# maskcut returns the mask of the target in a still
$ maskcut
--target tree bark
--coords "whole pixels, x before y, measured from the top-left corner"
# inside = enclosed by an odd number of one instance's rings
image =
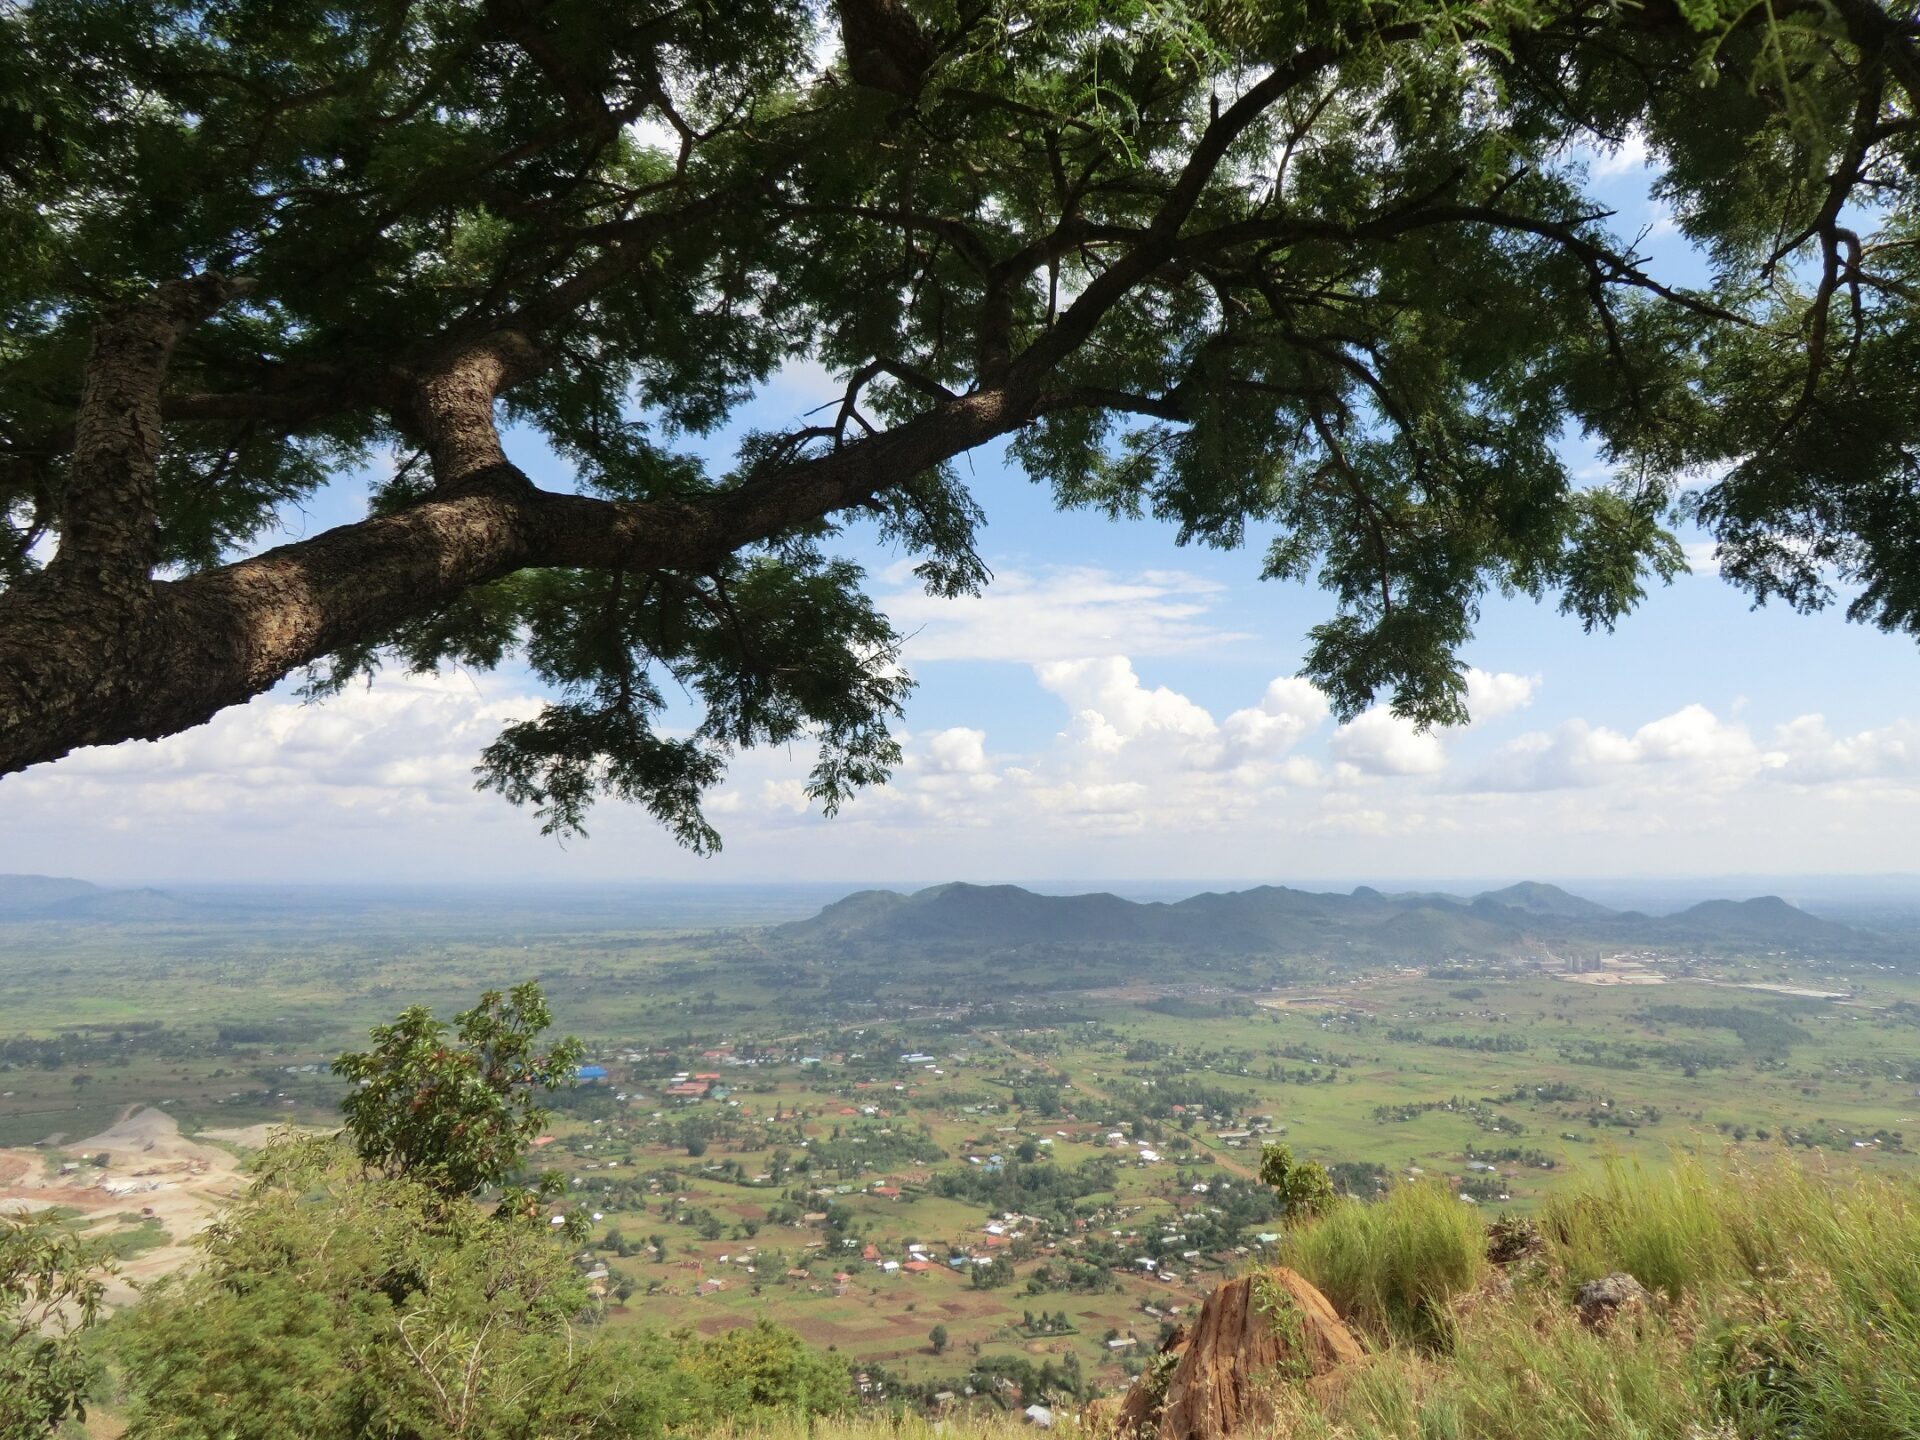
[[[123,714],[138,705],[142,671],[153,663],[157,521],[155,482],[161,423],[161,393],[174,346],[185,332],[251,284],[205,274],[160,286],[152,295],[109,316],[97,329],[88,357],[82,401],[75,426],[68,482],[60,507],[60,544],[44,573],[0,596],[0,755],[26,755],[13,769],[86,742],[88,716]],[[76,737],[63,744],[53,738],[63,732]]]
[[[250,284],[213,275],[162,284],[151,296],[123,308],[98,326],[89,352],[70,465],[71,477],[60,515],[61,543],[46,575],[57,583],[89,584],[106,598],[135,599],[146,585],[154,564],[157,527],[155,480],[161,428],[161,393],[175,344],[184,333]]]

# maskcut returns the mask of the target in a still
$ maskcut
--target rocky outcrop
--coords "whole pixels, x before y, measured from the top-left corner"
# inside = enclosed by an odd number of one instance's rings
[[[1318,1290],[1291,1270],[1276,1268],[1225,1283],[1207,1299],[1185,1345],[1164,1349],[1127,1394],[1115,1423],[1117,1433],[1166,1440],[1221,1440],[1269,1417],[1274,1388],[1291,1384],[1318,1386],[1364,1357],[1361,1346]]]
[[[1605,1330],[1623,1316],[1630,1316],[1645,1310],[1652,1300],[1650,1292],[1633,1276],[1624,1272],[1616,1272],[1582,1285],[1576,1295],[1575,1303],[1580,1322],[1591,1330]]]

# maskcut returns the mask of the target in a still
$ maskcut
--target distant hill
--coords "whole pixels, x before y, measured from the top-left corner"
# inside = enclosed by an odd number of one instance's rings
[[[1811,915],[1774,895],[1741,901],[1715,900],[1704,902],[1654,922],[1662,932],[1677,939],[1712,936],[1736,938],[1788,948],[1841,941],[1861,934],[1853,928]]]
[[[1066,897],[1042,896],[1011,885],[985,887],[954,882],[905,895],[884,891],[862,891],[826,908],[816,919],[796,923],[828,934],[933,941],[952,939],[1020,944],[1057,940],[1090,941],[1134,940],[1141,930],[1140,912],[1153,910],[1105,893]]]
[[[1572,894],[1555,885],[1537,882],[1521,882],[1500,890],[1485,892],[1475,897],[1475,905],[1486,903],[1523,911],[1532,914],[1576,918],[1602,917],[1618,913],[1605,906]]]
[[[59,905],[79,900],[101,893],[99,887],[83,880],[39,875],[0,875],[0,918],[40,913]]]
[[[156,889],[141,888],[124,890],[106,890],[68,902],[56,910],[59,918],[125,923],[197,918],[203,915],[205,907]]]
[[[1637,946],[1850,952],[1879,945],[1879,938],[1808,914],[1776,897],[1711,901],[1667,917],[1616,911],[1549,884],[1526,882],[1467,898],[1440,894],[1387,894],[1363,885],[1348,895],[1266,886],[1245,891],[1201,894],[1173,903],[1137,903],[1106,893],[1050,897],[1010,885],[947,884],[914,892],[862,891],[828,906],[812,919],[781,925],[769,933],[779,942],[854,956],[952,954],[962,948],[979,954],[1083,951],[1202,954],[1414,962],[1590,954]]]
[[[197,914],[201,908],[157,889],[108,889],[80,879],[31,875],[0,875],[0,921],[61,920],[118,923],[186,918]]]

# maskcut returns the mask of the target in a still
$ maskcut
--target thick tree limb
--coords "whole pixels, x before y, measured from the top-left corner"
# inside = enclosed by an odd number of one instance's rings
[[[162,389],[175,344],[190,327],[212,314],[251,282],[207,275],[162,284],[151,296],[125,307],[97,327],[87,363],[84,389],[76,421],[68,484],[60,515],[61,542],[46,578],[56,584],[88,583],[114,593],[145,586],[155,560],[157,525],[155,478],[160,439]]]
[[[422,417],[439,482],[436,495],[397,514],[365,520],[195,576],[152,584],[150,598],[134,606],[82,605],[66,588],[33,581],[0,597],[0,775],[58,757],[77,747],[172,735],[263,692],[300,666],[438,607],[472,587],[533,566],[700,573],[739,549],[864,500],[1015,427],[1031,415],[1031,402],[999,390],[954,399],[907,424],[701,499],[621,502],[540,490],[504,457],[491,422],[491,385],[515,363],[508,351],[470,354],[423,386]]]

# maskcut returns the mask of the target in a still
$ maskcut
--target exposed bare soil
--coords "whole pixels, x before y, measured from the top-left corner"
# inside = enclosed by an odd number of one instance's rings
[[[25,1213],[59,1206],[77,1212],[73,1220],[93,1235],[105,1235],[153,1221],[166,1231],[168,1242],[132,1256],[109,1283],[106,1300],[121,1307],[135,1300],[137,1287],[192,1262],[196,1253],[190,1242],[245,1185],[240,1160],[230,1151],[181,1136],[175,1117],[158,1108],[134,1106],[105,1131],[57,1147],[0,1150],[0,1212]]]

